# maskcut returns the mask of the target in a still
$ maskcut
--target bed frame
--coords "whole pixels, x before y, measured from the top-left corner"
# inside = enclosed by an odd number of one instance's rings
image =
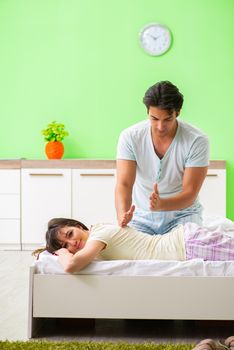
[[[28,337],[33,338],[45,318],[70,318],[115,319],[161,319],[184,320],[234,320],[234,304],[233,300],[234,284],[234,277],[206,277],[143,276],[91,275],[77,275],[59,274],[55,275],[37,274],[35,267],[30,267],[30,276],[29,307]],[[219,163],[209,169],[208,178],[210,185],[203,186],[204,206],[214,211],[218,208],[213,208],[211,203],[205,202],[212,197],[211,194],[219,188],[219,203],[224,212],[218,214],[225,216],[226,188],[226,177],[225,162]],[[65,300],[64,304],[61,300]]]
[[[37,274],[33,265],[30,272],[29,309],[28,337],[33,339],[45,318],[81,318],[104,319],[162,319],[185,320],[234,320],[234,305],[233,301],[234,277],[207,277],[131,276],[97,275],[70,275],[66,274],[56,275]],[[61,299],[67,302],[61,303]]]

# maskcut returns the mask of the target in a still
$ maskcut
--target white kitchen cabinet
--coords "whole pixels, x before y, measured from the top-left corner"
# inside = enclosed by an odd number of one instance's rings
[[[22,169],[22,249],[33,249],[45,244],[45,235],[48,221],[54,217],[71,217],[71,169],[37,169]]]
[[[116,169],[112,161],[95,161],[90,160],[58,161],[58,164],[54,162],[45,160],[46,161],[29,161],[29,167],[25,166],[26,160],[20,169],[0,169],[0,249],[33,249],[45,245],[45,235],[48,221],[54,217],[65,217],[77,219],[83,222],[88,226],[98,222],[106,222],[117,223],[114,201],[114,192],[116,180]],[[199,194],[200,200],[204,208],[204,215],[221,216],[226,217],[226,173],[225,162],[217,161],[212,164]]]
[[[115,176],[116,172],[115,169],[72,169],[72,217],[82,222],[88,227],[92,224],[104,222],[116,223],[116,217],[114,201]]]
[[[200,201],[203,206],[204,210],[203,215],[206,216],[219,216],[226,217],[226,169],[209,169],[206,178],[200,191],[199,196]]]
[[[0,228],[0,249],[20,249],[21,245],[20,238],[20,169],[0,169]]]
[[[114,203],[114,192],[116,177],[116,169],[85,169],[81,170],[73,169],[72,172],[72,216],[88,225],[99,222],[116,222],[116,215]],[[204,208],[203,216],[226,216],[226,169],[209,169],[205,180],[199,194],[200,201]]]
[[[48,220],[54,217],[71,217],[80,221],[88,226],[100,222],[106,222],[117,223],[114,201],[114,193],[116,178],[116,169],[22,169],[22,245],[23,249],[31,249],[44,244],[44,239]],[[208,173],[199,195],[202,204],[204,208],[204,215],[226,216],[226,169],[209,169]]]

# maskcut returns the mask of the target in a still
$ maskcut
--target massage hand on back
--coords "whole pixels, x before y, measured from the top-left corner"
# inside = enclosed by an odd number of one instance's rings
[[[81,269],[95,259],[114,260],[124,259],[133,260],[143,259],[176,260],[187,260],[198,258],[205,260],[234,260],[234,238],[221,230],[212,230],[202,227],[202,208],[197,198],[200,189],[206,175],[209,162],[209,145],[207,136],[197,128],[178,119],[183,103],[183,96],[175,85],[167,81],[162,81],[152,86],[146,91],[143,101],[147,110],[148,120],[135,124],[122,132],[118,141],[117,162],[117,178],[115,199],[118,222],[118,226],[110,224],[97,224],[88,229],[86,225],[76,220],[63,218],[49,220],[46,236],[46,248],[49,252],[58,255],[58,259],[65,271],[72,273]]]

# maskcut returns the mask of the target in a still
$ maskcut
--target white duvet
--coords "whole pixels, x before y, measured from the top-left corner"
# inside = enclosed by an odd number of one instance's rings
[[[128,275],[167,276],[234,276],[234,261],[218,261],[214,262],[210,261],[204,261],[200,259],[195,259],[193,260],[180,262],[176,261],[143,260],[124,260],[102,261],[94,261],[77,274],[88,275],[98,275],[102,274],[107,275],[120,275],[124,276]],[[40,253],[39,259],[35,261],[36,273],[49,274],[65,274],[61,266],[58,262],[58,257],[55,256],[47,252]],[[219,227],[220,229],[224,230],[231,235],[234,235],[234,222],[228,219],[219,217],[206,217],[204,220],[204,226],[214,229]]]

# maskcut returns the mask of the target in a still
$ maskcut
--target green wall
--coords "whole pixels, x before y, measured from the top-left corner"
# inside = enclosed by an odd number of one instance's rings
[[[64,141],[65,149],[65,158],[115,158],[115,152],[118,135],[122,129],[146,117],[145,109],[142,100],[145,90],[151,85],[160,80],[170,80],[178,86],[185,96],[185,102],[181,116],[185,120],[194,124],[204,130],[209,136],[211,144],[211,159],[227,159],[227,190],[228,217],[234,219],[233,199],[234,195],[234,163],[233,154],[234,144],[233,129],[234,73],[233,65],[234,59],[234,0],[35,0],[0,0],[0,113],[1,123],[0,158],[44,158],[44,142],[40,131],[52,120],[63,122],[70,134]],[[142,27],[151,22],[157,22],[167,25],[173,33],[173,43],[169,52],[159,57],[150,57],[139,48],[138,35]]]

